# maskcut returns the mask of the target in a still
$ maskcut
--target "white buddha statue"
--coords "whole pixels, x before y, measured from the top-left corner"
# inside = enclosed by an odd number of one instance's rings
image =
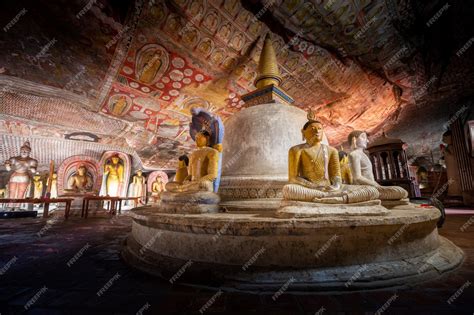
[[[352,150],[349,155],[350,166],[354,184],[363,185],[367,185],[375,187],[379,192],[379,198],[382,200],[398,200],[408,198],[408,192],[400,186],[382,186],[376,182],[374,178],[372,164],[368,156],[363,150],[367,148],[368,140],[367,133],[363,131],[356,131],[349,133],[348,140],[351,145]]]

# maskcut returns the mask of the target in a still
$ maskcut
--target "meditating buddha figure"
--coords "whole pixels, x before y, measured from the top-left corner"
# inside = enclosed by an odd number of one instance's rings
[[[189,158],[188,175],[181,184],[177,181],[166,183],[166,190],[172,192],[188,192],[207,191],[211,192],[215,189],[213,187],[214,181],[218,176],[219,151],[214,148],[210,147],[210,133],[206,130],[202,130],[197,133],[195,138],[197,149],[193,151]]]
[[[75,174],[69,178],[68,183],[68,189],[65,191],[82,192],[91,191],[92,189],[93,184],[91,179],[87,174],[87,169],[85,165],[82,164],[77,167],[76,174]]]
[[[310,111],[308,114],[308,121],[301,130],[306,143],[292,147],[289,151],[289,183],[283,187],[283,197],[287,200],[334,204],[341,203],[355,203],[378,199],[378,190],[370,186],[348,185],[342,184],[338,151],[334,148],[321,143],[324,132],[323,125],[315,119],[314,113]]]
[[[174,181],[179,183],[183,183],[184,181],[188,176],[188,172],[189,158],[185,155],[183,155],[179,157],[178,162],[178,166],[174,180]]]
[[[400,186],[382,186],[376,182],[374,178],[372,164],[369,158],[363,150],[367,148],[368,140],[367,133],[363,131],[359,131],[355,130],[348,135],[348,140],[351,145],[352,150],[349,154],[349,158],[354,184],[365,185],[369,185],[376,188],[378,190],[381,200],[398,200],[408,198],[408,192]]]
[[[161,177],[162,176],[157,176],[155,180],[152,184],[151,191],[151,196],[152,202],[157,202],[161,199],[161,195],[164,190],[165,190],[165,186]]]
[[[106,195],[111,196],[119,196],[121,187],[123,183],[124,171],[124,167],[119,156],[117,155],[113,155],[108,163],[106,163],[104,170],[104,176],[106,176]]]

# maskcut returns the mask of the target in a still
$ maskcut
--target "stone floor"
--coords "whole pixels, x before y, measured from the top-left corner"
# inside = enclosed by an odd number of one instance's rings
[[[471,215],[448,215],[446,222],[440,233],[450,239],[466,252],[466,260],[461,268],[439,279],[415,287],[345,294],[301,294],[297,295],[283,294],[273,302],[272,295],[232,293],[217,293],[209,290],[185,287],[158,279],[131,269],[122,262],[119,254],[121,245],[131,228],[131,220],[126,214],[119,217],[93,216],[86,220],[73,216],[66,222],[59,213],[48,220],[40,218],[0,220],[0,314],[188,314],[372,314],[376,313],[395,314],[474,314],[474,288],[471,284],[474,280],[474,223],[463,232],[459,229],[468,221]],[[450,305],[447,300],[457,292],[458,297],[453,297]]]

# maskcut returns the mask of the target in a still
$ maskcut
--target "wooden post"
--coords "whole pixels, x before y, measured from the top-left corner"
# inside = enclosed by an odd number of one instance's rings
[[[47,182],[47,187],[44,198],[49,199],[51,194],[52,176],[54,172],[54,160],[52,160],[50,161],[50,165],[49,176]],[[48,217],[49,211],[49,207],[50,203],[49,202],[45,202],[44,204],[43,213],[43,217],[46,218]]]

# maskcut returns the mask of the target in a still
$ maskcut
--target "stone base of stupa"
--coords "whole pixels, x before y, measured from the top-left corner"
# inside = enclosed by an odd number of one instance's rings
[[[279,208],[282,200],[282,187],[288,183],[287,177],[277,176],[224,176],[221,180],[219,191],[219,194],[221,198],[220,206],[227,210],[275,210]]]
[[[436,224],[440,214],[436,208],[424,208],[391,210],[385,215],[364,215],[356,216],[334,215],[304,218],[277,218],[274,211],[246,211],[225,213],[183,214],[161,213],[151,206],[131,210],[133,221],[131,234],[128,238],[122,253],[124,260],[133,267],[171,282],[230,290],[276,292],[283,287],[288,291],[350,291],[403,286],[434,279],[460,266],[464,258],[463,252],[451,242],[438,235]]]
[[[391,212],[386,208],[381,205],[381,201],[377,200],[348,204],[330,204],[283,200],[281,203],[281,207],[276,211],[276,216],[280,218],[303,218],[327,216],[341,215],[346,216],[372,216],[387,215]]]
[[[155,207],[157,211],[165,213],[190,214],[211,213],[218,212],[220,197],[216,193],[203,191],[201,192],[185,192],[179,193],[163,192],[161,196],[161,202],[159,206]]]

